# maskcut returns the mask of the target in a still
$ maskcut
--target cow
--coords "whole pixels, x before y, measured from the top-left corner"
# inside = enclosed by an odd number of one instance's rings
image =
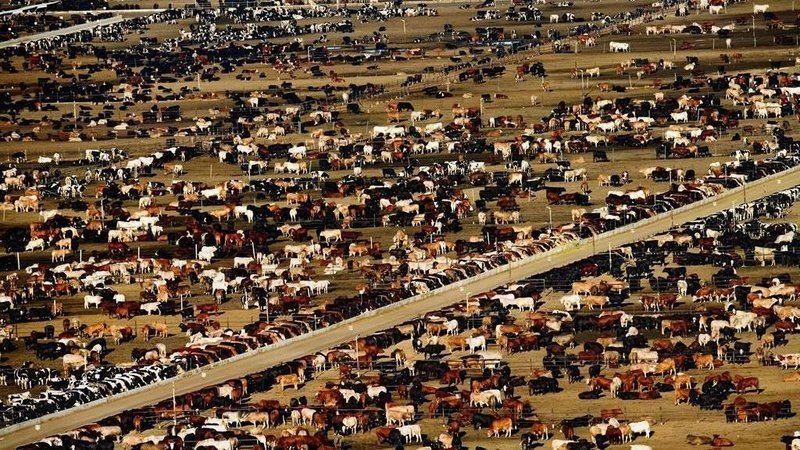
[[[287,374],[283,375],[276,376],[276,381],[280,386],[282,391],[284,390],[286,385],[293,385],[296,391],[299,389],[298,385],[302,382],[297,374]]]
[[[413,424],[415,425],[404,425],[398,428],[398,430],[407,443],[416,442],[422,442],[422,438],[421,429],[420,425]]]
[[[35,238],[33,239],[32,239],[27,243],[25,247],[25,251],[32,251],[38,248],[41,250],[45,249],[47,244],[46,243],[44,239],[40,238]]]
[[[627,423],[633,434],[643,434],[649,439],[651,435],[651,423],[645,419],[644,421],[632,422]]]
[[[584,298],[583,300],[590,310],[594,310],[595,306],[599,306],[602,311],[604,305],[609,302],[609,296],[597,296],[591,295]]]
[[[754,249],[754,259],[756,262],[760,262],[762,267],[768,263],[772,266],[774,266],[776,261],[775,254],[775,250],[771,248],[765,247],[760,247],[756,246]]]
[[[571,311],[574,309],[580,310],[581,306],[581,299],[580,295],[576,294],[566,295],[562,296],[559,302],[564,306],[567,311]]]
[[[714,359],[713,355],[699,354],[700,353],[692,355],[695,366],[699,369],[702,368],[707,368],[713,371],[714,367]]]
[[[391,405],[387,403],[385,407],[386,421],[387,426],[394,424],[402,426],[405,425],[405,422],[414,418],[415,414],[415,407],[412,405]]]
[[[675,402],[675,406],[679,405],[683,403],[690,403],[692,394],[691,389],[675,389],[675,395],[674,393]]]
[[[342,234],[341,230],[322,230],[319,234],[320,240],[324,239],[326,243],[330,243],[331,240],[337,241],[337,242],[342,240]]]
[[[492,421],[487,431],[487,437],[499,437],[502,432],[507,438],[510,437],[513,430],[513,421],[511,417],[504,417]]]
[[[450,336],[445,339],[445,344],[448,351],[452,351],[457,348],[462,350],[467,348],[467,338],[460,336]]]
[[[629,52],[630,50],[630,44],[621,42],[610,41],[609,44],[609,48],[612,53],[617,52]]]
[[[486,350],[486,338],[483,336],[478,336],[476,337],[471,337],[466,339],[466,343],[469,348],[470,353],[473,353],[477,350]]]
[[[88,362],[86,355],[67,354],[63,356],[63,365],[64,371],[67,375],[73,370],[77,369],[81,369],[87,366]]]
[[[800,372],[791,372],[793,373],[784,374],[783,379],[784,382],[800,382]]]

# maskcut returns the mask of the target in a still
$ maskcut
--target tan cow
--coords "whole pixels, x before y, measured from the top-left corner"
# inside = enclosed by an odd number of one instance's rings
[[[284,375],[280,375],[276,377],[276,381],[280,386],[282,391],[284,390],[286,385],[294,385],[295,390],[299,389],[300,380],[298,374],[286,374]]]
[[[599,306],[602,311],[603,306],[609,302],[609,296],[604,296],[590,295],[584,298],[584,302],[590,310],[593,310],[595,306]]]
[[[466,349],[467,345],[466,338],[462,336],[451,336],[446,338],[445,343],[446,347],[449,352],[457,348],[461,350]]]
[[[800,372],[794,372],[786,374],[783,377],[783,381],[786,382],[799,382],[800,380]]]

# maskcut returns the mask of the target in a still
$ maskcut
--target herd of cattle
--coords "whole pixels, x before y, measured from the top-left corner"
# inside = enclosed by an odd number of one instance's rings
[[[143,156],[94,144],[77,158],[55,154],[32,161],[19,151],[2,168],[2,216],[36,212],[40,221],[2,229],[3,270],[21,269],[5,278],[0,304],[4,324],[63,319],[61,331],[50,324],[19,337],[12,325],[0,330],[0,350],[6,355],[28,350],[39,360],[62,360],[63,373],[27,362],[18,367],[0,366],[0,385],[17,387],[0,409],[0,424],[8,426],[173,378],[179,374],[300,335],[525,258],[696,202],[800,165],[800,147],[777,120],[796,115],[800,91],[796,77],[780,71],[779,60],[763,73],[726,74],[724,67],[742,56],[722,54],[718,75],[705,76],[697,56],[686,56],[686,77],[664,84],[659,79],[678,62],[624,57],[617,67],[576,67],[572,75],[598,79],[601,96],[572,105],[560,101],[544,118],[483,117],[483,103],[466,94],[448,110],[416,110],[410,101],[386,103],[386,122],[360,134],[345,128],[343,116],[361,111],[358,101],[385,91],[374,83],[345,85],[341,74],[312,64],[332,61],[358,64],[420,57],[422,50],[391,53],[385,31],[342,40],[345,48],[375,47],[376,55],[344,56],[327,49],[328,33],[354,33],[358,24],[397,17],[436,16],[436,8],[386,6],[165,10],[73,34],[30,41],[1,51],[3,72],[42,71],[37,99],[0,93],[4,141],[82,141],[196,136],[194,147],[171,144]],[[745,423],[794,417],[790,400],[752,402],[765,387],[758,378],[737,373],[750,360],[786,371],[785,382],[800,382],[800,354],[778,351],[798,328],[797,289],[787,273],[755,281],[736,275],[739,266],[797,266],[800,240],[796,224],[760,221],[781,218],[800,196],[797,186],[629,246],[487,292],[419,319],[267,370],[100,421],[22,448],[114,448],[116,443],[145,450],[195,448],[229,450],[244,447],[287,450],[340,448],[350,435],[370,433],[379,445],[461,449],[471,429],[490,438],[518,436],[522,450],[530,450],[549,440],[553,450],[586,449],[633,442],[631,450],[650,450],[646,442],[658,427],[652,413],[628,418],[618,409],[593,408],[591,415],[553,418],[533,407],[540,395],[558,398],[564,383],[586,383],[578,399],[669,400],[714,412],[729,422]],[[709,162],[707,172],[659,166],[641,169],[643,179],[670,182],[664,192],[625,188],[632,175],[592,173],[564,159],[564,154],[592,152],[594,162],[609,161],[605,149],[655,148],[657,157],[678,165],[682,158],[710,157],[709,143],[727,136],[731,129],[742,144],[728,162]],[[267,63],[281,76],[301,71],[331,81],[308,96],[289,81],[252,91],[224,93],[234,108],[214,107],[187,122],[178,103],[130,113],[137,104],[217,97],[163,86],[181,80],[218,81],[224,73],[246,82],[259,73],[242,65]],[[646,11],[614,15],[592,13],[592,23],[575,27],[579,45],[593,46],[601,26],[618,30],[607,49],[628,56],[625,22]],[[540,192],[549,206],[573,204],[572,223],[538,227],[524,223],[519,202]],[[478,56],[470,63],[457,58],[425,72],[457,73],[461,82],[501,77],[507,68],[493,57]],[[188,181],[185,169],[208,159],[237,168],[249,180]],[[625,91],[607,77],[612,72],[653,79],[654,98],[605,97],[609,91]],[[460,46],[507,40],[502,30],[457,31],[449,23],[435,38]],[[223,325],[217,316],[231,297],[260,317],[238,330]],[[63,316],[64,302],[76,300],[124,325],[79,322]],[[350,269],[364,276],[354,291],[320,303],[340,272]],[[194,17],[193,25],[162,41],[142,35],[154,23],[175,23]],[[254,399],[270,390],[298,389],[313,380],[326,382],[313,394],[290,399]],[[506,360],[511,353],[543,351],[541,364],[522,374]],[[395,226],[391,247],[382,249],[358,229]],[[67,100],[82,103],[78,116],[32,118]],[[128,363],[112,365],[104,358],[121,343],[139,341]],[[533,47],[567,38],[554,30],[523,36],[520,42]],[[98,61],[73,67],[74,83],[60,83],[66,62],[88,54]],[[727,38],[742,24],[702,23],[696,28]],[[724,436],[687,436],[688,445],[733,446]],[[467,218],[482,225],[478,236],[449,240]],[[132,33],[142,34],[139,45],[109,49],[89,42],[120,41]],[[517,66],[517,80],[546,75],[541,62]],[[545,17],[529,4],[506,13],[506,20]],[[739,120],[770,119],[760,141]],[[4,20],[9,38],[42,23]],[[591,197],[588,178],[615,188],[599,201]],[[719,268],[709,281],[686,269],[700,264]],[[169,349],[161,340],[180,332],[188,337],[185,345]],[[177,330],[151,315],[182,317]],[[714,0],[697,4],[715,15],[724,4]],[[558,13],[550,21],[583,22],[571,13]],[[143,257],[136,247],[159,244],[158,253]],[[766,5],[754,5],[754,13],[774,22]],[[136,283],[140,288],[136,300],[119,292]],[[431,433],[430,418],[442,418],[445,428]],[[564,294],[541,309],[550,289]],[[363,176],[370,167],[381,167],[383,178]],[[786,448],[800,448],[800,437],[787,436]],[[476,20],[501,16],[481,8]],[[19,253],[38,262],[20,268]],[[73,21],[48,17],[55,29]],[[142,327],[122,321],[147,315]],[[422,76],[411,75],[403,88],[422,82]],[[171,184],[151,179],[153,175],[173,176]],[[241,41],[262,40],[259,52]],[[324,267],[325,280],[313,272],[315,263]],[[331,107],[343,100],[347,114]],[[502,160],[506,171],[488,167]],[[289,44],[268,42],[290,36]],[[10,57],[25,59],[20,69]]]
[[[676,403],[717,411],[726,421],[744,423],[793,417],[791,401],[753,402],[746,398],[767,388],[755,377],[737,375],[738,368],[755,358],[760,365],[793,370],[784,374],[784,382],[800,382],[800,355],[778,352],[796,330],[800,308],[782,305],[795,297],[798,289],[785,274],[759,281],[738,277],[735,268],[754,261],[736,256],[735,249],[748,254],[756,245],[789,254],[796,253],[795,223],[764,224],[759,221],[772,208],[786,209],[800,198],[800,186],[677,228],[667,234],[621,248],[611,256],[599,255],[527,280],[521,280],[397,326],[291,362],[145,408],[129,411],[23,448],[112,448],[116,442],[142,449],[197,448],[327,449],[337,447],[351,434],[373,433],[379,444],[401,446],[413,443],[433,448],[460,448],[468,434],[462,427],[470,427],[490,437],[509,437],[518,430],[522,449],[536,448],[538,441],[551,439],[552,449],[586,449],[635,441],[631,448],[642,450],[657,425],[652,413],[640,418],[625,418],[621,408],[603,409],[588,415],[554,421],[533,407],[539,396],[559,395],[562,383],[586,383],[588,388],[578,398],[654,401],[668,395]],[[238,331],[226,329],[215,337],[198,335],[193,343],[170,353],[160,344],[132,370],[107,367],[89,368],[76,378],[61,379],[54,373],[41,374],[50,388],[36,399],[28,395],[12,395],[4,412],[52,408],[75,398],[79,404],[101,389],[117,390],[170,376],[185,369],[188,359],[257,345],[279,329],[303,332],[299,324],[260,321]],[[539,310],[541,284],[567,289],[582,302],[597,299],[602,312],[589,313]],[[705,283],[682,267],[655,272],[668,258],[690,255],[725,255],[711,283]],[[253,397],[271,389],[296,389],[318,376],[327,382],[312,396],[301,395],[289,402]],[[654,299],[661,306],[660,314],[630,313],[618,309],[627,302],[647,302],[647,295],[636,296],[644,279],[661,295]],[[506,360],[509,353],[545,350],[541,364],[522,375]],[[687,444],[722,446],[734,445],[728,438],[688,435]],[[440,432],[422,433],[422,419],[442,417],[446,427]],[[711,301],[695,311],[673,310],[675,303]],[[4,379],[20,384],[24,369],[5,373]],[[751,220],[732,225],[732,215],[747,214]],[[798,443],[792,436],[785,438],[787,448]],[[410,339],[409,353],[397,346]],[[753,332],[758,348],[751,348]]]

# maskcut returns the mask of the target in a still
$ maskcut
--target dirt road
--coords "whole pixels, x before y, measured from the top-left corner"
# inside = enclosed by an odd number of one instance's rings
[[[37,420],[0,430],[0,448],[13,448],[55,434],[60,433],[123,411],[156,403],[174,394],[179,395],[264,369],[268,367],[331,347],[360,335],[366,335],[392,326],[400,322],[417,317],[428,311],[450,305],[464,298],[465,293],[478,293],[508,282],[544,272],[600,252],[668,230],[671,226],[713,214],[720,210],[800,184],[800,168],[794,168],[782,174],[753,182],[748,187],[729,191],[701,205],[692,205],[633,226],[598,236],[593,240],[586,240],[491,271],[469,280],[465,280],[420,297],[403,301],[314,333],[298,337],[289,342],[263,349],[241,357],[185,374],[174,381],[151,386],[141,390],[124,394],[119,397],[67,412],[43,417]]]

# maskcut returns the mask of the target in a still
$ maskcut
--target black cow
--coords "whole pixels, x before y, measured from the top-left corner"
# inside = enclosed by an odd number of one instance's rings
[[[535,395],[544,394],[552,392],[558,392],[559,388],[557,380],[553,378],[547,377],[541,377],[527,381],[528,382],[529,395]]]
[[[486,428],[488,429],[491,425],[492,421],[495,420],[495,417],[487,414],[475,413],[472,418],[472,423],[474,430]]]

